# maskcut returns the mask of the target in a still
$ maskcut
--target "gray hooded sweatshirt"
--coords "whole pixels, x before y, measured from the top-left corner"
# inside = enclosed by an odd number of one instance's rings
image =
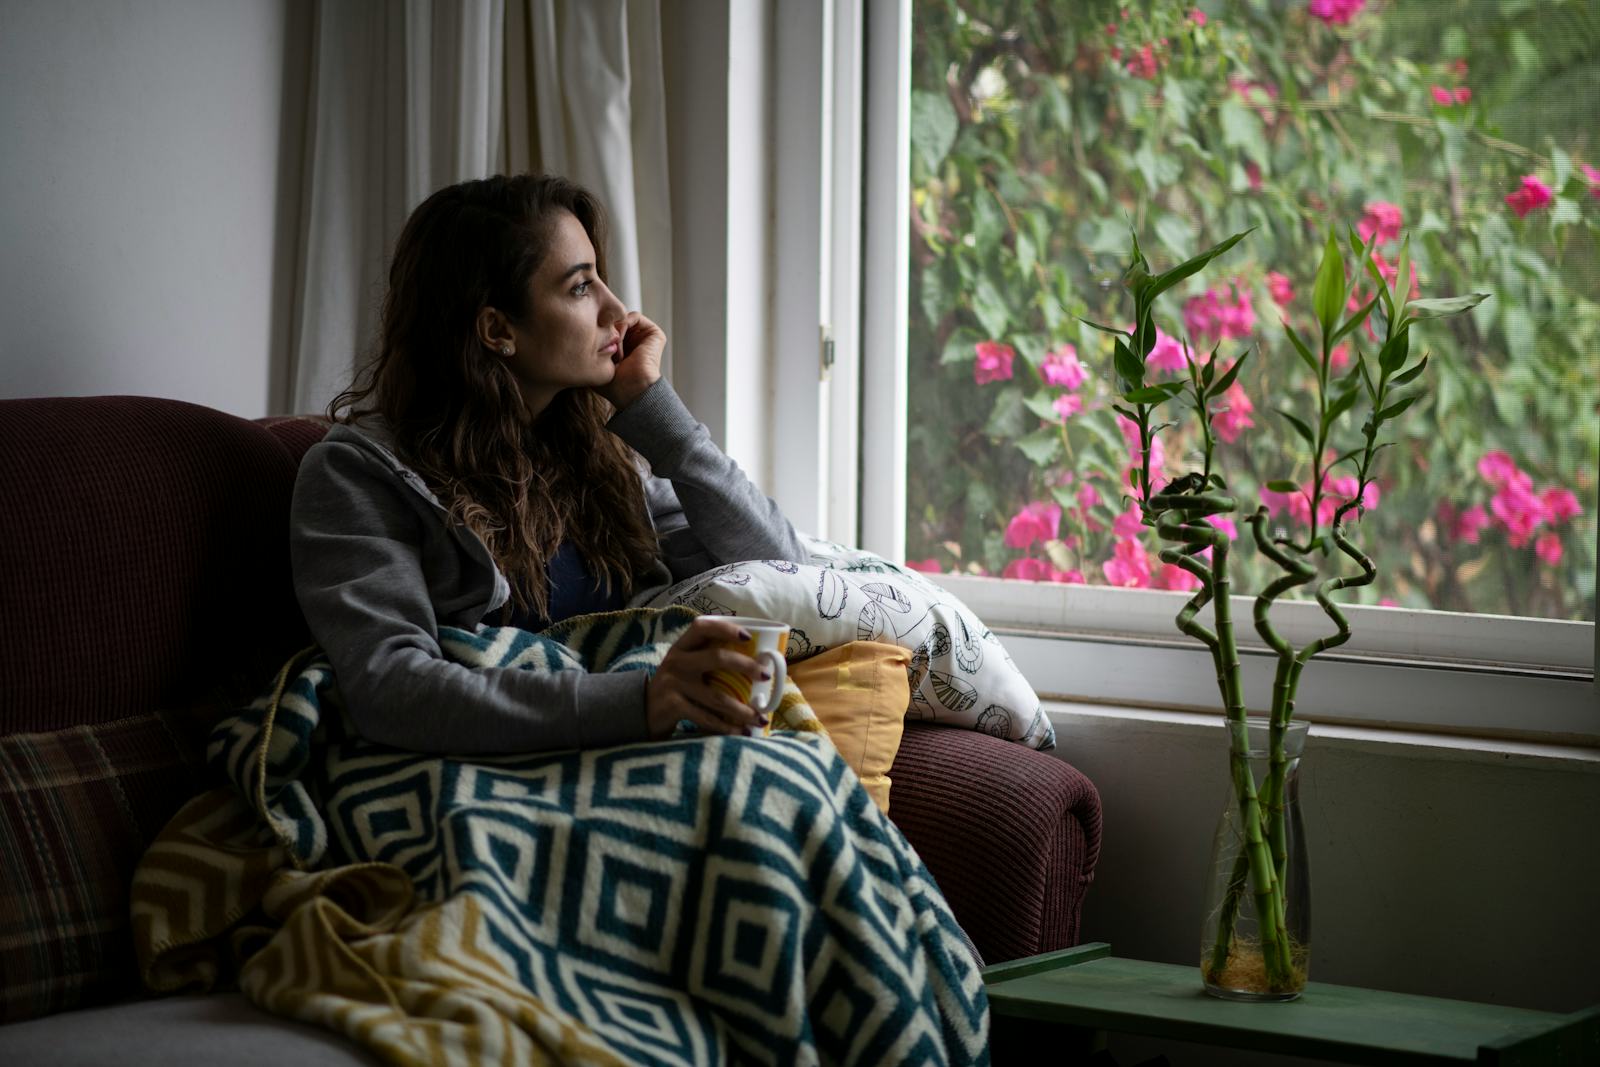
[[[449,522],[446,510],[417,474],[396,457],[392,436],[377,421],[338,425],[306,453],[299,470],[292,503],[290,542],[295,591],[312,635],[330,659],[356,730],[370,741],[422,753],[495,754],[601,747],[647,739],[644,672],[544,674],[513,669],[474,669],[445,660],[437,638],[440,626],[476,630],[510,598],[510,587],[481,540],[466,526]],[[718,447],[663,378],[610,420],[607,427],[649,463],[652,473],[642,475],[646,500],[659,545],[659,562],[641,581],[631,603],[645,602],[668,585],[720,564],[750,559],[808,560],[799,537],[778,509]]]

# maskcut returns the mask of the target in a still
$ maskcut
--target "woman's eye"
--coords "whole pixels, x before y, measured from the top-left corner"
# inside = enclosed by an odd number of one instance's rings
[[[587,295],[592,283],[588,281],[584,281],[575,286],[572,290],[573,295],[581,297]]]

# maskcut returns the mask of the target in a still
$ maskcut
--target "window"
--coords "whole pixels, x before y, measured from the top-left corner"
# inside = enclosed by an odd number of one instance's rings
[[[1483,290],[1494,295],[1471,314],[1418,327],[1431,369],[1380,470],[1358,537],[1379,568],[1378,584],[1349,600],[1357,641],[1308,676],[1301,706],[1318,716],[1596,737],[1593,678],[1600,389],[1600,150],[1589,116],[1600,108],[1600,15],[1588,0],[1403,5],[1374,0],[1158,0],[1145,4],[920,0],[898,16],[873,10],[868,30],[866,411],[900,387],[908,398],[903,488],[863,466],[862,518],[867,542],[940,573],[990,621],[1020,635],[1016,646],[1040,689],[1071,696],[1211,706],[1204,655],[1171,626],[1186,575],[1155,560],[1156,540],[1128,509],[1130,445],[1109,404],[1110,341],[1079,320],[1126,325],[1132,306],[1118,284],[1132,223],[1158,270],[1242,229],[1252,235],[1156,308],[1164,336],[1151,360],[1176,375],[1184,340],[1228,363],[1250,352],[1219,427],[1219,464],[1245,514],[1261,501],[1289,534],[1311,518],[1305,494],[1267,490],[1268,481],[1306,482],[1306,449],[1291,420],[1309,385],[1279,319],[1307,328],[1309,290],[1329,222],[1379,237],[1379,270],[1394,271],[1404,233],[1422,297]],[[1196,442],[1191,417],[1174,404],[1159,452],[1168,478],[1182,471]],[[904,303],[885,312],[870,287],[884,273],[904,279]],[[1243,590],[1259,590],[1268,571],[1250,550],[1236,568]],[[1281,604],[1287,625],[1317,632],[1314,604]],[[1343,371],[1371,341],[1358,330],[1335,359]],[[881,342],[892,314],[903,320],[903,356]],[[1108,678],[1133,643],[1135,683]],[[894,120],[908,133],[898,154],[878,132]],[[1355,444],[1357,419],[1333,447]],[[900,378],[880,364],[903,358]]]

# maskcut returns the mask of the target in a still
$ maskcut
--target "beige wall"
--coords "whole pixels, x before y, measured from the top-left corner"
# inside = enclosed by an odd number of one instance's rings
[[[295,228],[304,101],[295,99],[309,45],[309,6],[296,0],[0,0],[0,305],[0,398],[46,395],[143,394],[185,399],[249,417],[267,414],[282,389],[275,356],[282,351],[290,311],[287,278]]]

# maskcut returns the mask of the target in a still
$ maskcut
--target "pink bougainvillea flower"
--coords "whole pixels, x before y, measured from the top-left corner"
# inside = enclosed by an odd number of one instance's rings
[[[1258,495],[1261,504],[1267,508],[1269,516],[1274,517],[1287,508],[1291,494],[1280,493],[1263,487],[1259,490]],[[1216,522],[1215,517],[1211,522]]]
[[[975,349],[977,357],[974,374],[975,382],[980,385],[995,381],[1008,380],[1013,377],[1013,364],[1015,353],[1012,346],[999,343],[991,340],[977,343]]]
[[[1490,521],[1486,509],[1480,504],[1475,504],[1458,513],[1453,505],[1448,501],[1440,501],[1436,509],[1436,516],[1439,528],[1449,539],[1475,545],[1479,540],[1479,533]]]
[[[1207,23],[1207,16],[1204,11],[1197,7],[1190,10],[1188,17],[1196,26],[1205,26]]]
[[[1457,87],[1452,93],[1454,101],[1457,105],[1464,105],[1472,100],[1472,91],[1470,87]]]
[[[1552,190],[1535,175],[1524,175],[1521,179],[1521,188],[1505,197],[1505,201],[1520,218],[1525,217],[1534,210],[1547,205],[1552,199]]]
[[[1233,520],[1223,515],[1214,515],[1206,518],[1202,521],[1225,534],[1231,540],[1238,540],[1238,528]]]
[[[1147,366],[1154,370],[1178,372],[1184,370],[1187,365],[1183,348],[1179,341],[1157,328],[1156,333],[1156,341],[1147,359]]]
[[[1459,540],[1469,543],[1478,543],[1480,531],[1489,524],[1490,520],[1486,509],[1480,504],[1476,504],[1464,510],[1457,518],[1452,528],[1453,535]]]
[[[1052,406],[1064,423],[1083,409],[1083,400],[1078,394],[1062,394],[1054,399]]]
[[[1357,231],[1364,242],[1370,242],[1375,234],[1381,244],[1398,238],[1403,224],[1403,214],[1400,206],[1384,201],[1373,201],[1366,204],[1364,215],[1357,225]]]
[[[1095,486],[1085,481],[1077,491],[1076,496],[1080,509],[1085,513],[1097,506],[1102,502],[1101,496]]]
[[[1136,540],[1129,539],[1117,541],[1112,558],[1103,562],[1102,569],[1108,583],[1113,586],[1128,588],[1148,588],[1151,583],[1151,573],[1150,558],[1141,543]]]
[[[1289,278],[1285,275],[1276,271],[1268,271],[1265,279],[1270,297],[1277,304],[1286,306],[1292,302],[1294,297],[1294,290]]]
[[[1459,78],[1466,78],[1469,69],[1467,61],[1463,58],[1459,58],[1452,62],[1450,70]]]
[[[1539,537],[1535,544],[1535,552],[1540,561],[1549,566],[1555,566],[1560,563],[1563,553],[1563,547],[1559,535],[1549,532]]]
[[[1548,518],[1544,501],[1532,490],[1531,480],[1525,472],[1516,471],[1498,487],[1490,502],[1489,509],[1494,518],[1505,527],[1511,548],[1519,548],[1526,544],[1534,532]]]
[[[908,569],[924,573],[942,573],[942,569],[937,559],[932,558],[921,560],[907,560],[905,565]]]
[[[1068,342],[1046,354],[1040,369],[1041,375],[1047,385],[1073,390],[1078,389],[1086,380],[1086,369],[1079,359],[1074,346]]]
[[[1159,65],[1152,45],[1146,44],[1139,49],[1126,63],[1126,68],[1134,77],[1146,80],[1155,80],[1159,72]]]
[[[1509,455],[1502,451],[1491,451],[1482,456],[1476,466],[1481,477],[1492,486],[1497,486],[1505,483],[1518,473],[1518,469]]]
[[[1335,498],[1327,520],[1331,520],[1332,512],[1340,504],[1354,496],[1360,483],[1356,476],[1337,476],[1328,479],[1325,486],[1325,493]],[[1376,483],[1368,482],[1362,494],[1363,507],[1368,511],[1377,507],[1380,497],[1380,490]]]
[[[1548,520],[1552,525],[1566,521],[1581,514],[1582,508],[1575,494],[1566,488],[1558,487],[1549,487],[1540,495]]]
[[[1398,602],[1388,596],[1380,599],[1377,606],[1382,607],[1389,607],[1391,608],[1399,606]]]
[[[1202,583],[1199,578],[1175,564],[1163,564],[1156,581],[1157,587],[1173,591],[1188,592],[1199,589]]]
[[[1588,164],[1581,164],[1580,168],[1586,180],[1589,184],[1591,196],[1600,198],[1600,171]]]
[[[1061,584],[1086,584],[1083,573],[1079,569],[1060,570],[1052,566],[1050,570],[1049,581]]]
[[[1308,7],[1309,13],[1331,25],[1347,25],[1363,8],[1367,0],[1310,0]]]
[[[1185,303],[1183,313],[1185,325],[1190,333],[1211,344],[1226,338],[1244,338],[1250,336],[1255,324],[1255,313],[1249,291],[1234,281],[1231,297],[1227,289],[1213,288]]]
[[[1244,169],[1249,189],[1253,192],[1261,191],[1262,183],[1262,173],[1259,165],[1253,161],[1245,161]]]
[[[1143,528],[1141,517],[1141,511],[1138,505],[1134,504],[1122,513],[1118,514],[1113,523],[1112,530],[1115,537],[1124,539],[1131,538],[1138,538]]]
[[[1335,373],[1340,373],[1348,366],[1351,360],[1349,344],[1341,343],[1332,350],[1329,355],[1330,370]]]
[[[1029,557],[1009,561],[1003,569],[1001,577],[1007,579],[1039,582],[1049,580],[1051,567],[1046,561]]]
[[[1027,504],[1009,520],[1004,536],[1004,542],[1009,548],[1026,549],[1035,542],[1052,540],[1057,537],[1062,510],[1057,503],[1043,501],[1035,501]]]
[[[1255,425],[1250,416],[1253,409],[1253,403],[1246,394],[1242,386],[1235,382],[1225,393],[1223,399],[1226,407],[1213,415],[1212,426],[1218,438],[1227,444],[1235,443],[1244,430]]]
[[[1448,89],[1438,85],[1434,85],[1430,87],[1430,93],[1434,102],[1443,106],[1450,106],[1453,101],[1452,92]]]

